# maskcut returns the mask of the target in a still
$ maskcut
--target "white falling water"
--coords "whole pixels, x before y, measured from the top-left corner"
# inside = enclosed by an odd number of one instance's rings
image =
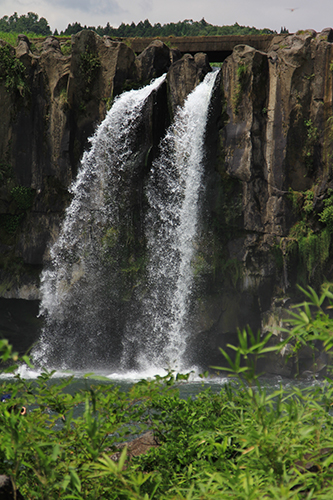
[[[48,367],[81,369],[114,368],[145,370],[149,367],[157,373],[163,368],[176,368],[180,370],[186,366],[185,354],[187,342],[191,329],[191,303],[193,288],[193,262],[198,225],[204,163],[204,140],[211,96],[217,73],[212,72],[188,97],[183,108],[179,110],[160,147],[160,153],[149,174],[145,193],[149,204],[144,222],[145,236],[140,239],[145,241],[147,260],[144,280],[133,285],[130,299],[125,297],[123,284],[129,271],[122,259],[128,248],[126,241],[134,236],[130,230],[134,214],[131,196],[140,173],[135,177],[135,164],[142,164],[142,158],[137,158],[138,137],[142,139],[143,110],[148,96],[163,83],[165,75],[143,89],[126,93],[118,98],[90,141],[90,150],[84,154],[77,179],[71,189],[73,200],[67,211],[58,239],[51,249],[52,264],[41,274],[42,292],[41,312],[45,318],[45,327],[40,340],[33,353],[34,362]]]
[[[179,110],[161,145],[160,155],[154,163],[146,191],[149,204],[149,209],[145,224],[149,259],[147,270],[148,290],[143,302],[142,314],[135,325],[129,323],[124,339],[123,365],[126,366],[135,352],[137,367],[140,371],[167,369],[174,368],[180,370],[186,368],[185,352],[191,324],[189,317],[193,283],[193,259],[195,252],[195,241],[199,219],[200,196],[204,163],[204,143],[210,100],[217,73],[213,72],[207,75],[204,80],[188,97],[183,108]]]
[[[112,303],[117,301],[117,284],[112,281],[113,271],[117,264],[105,258],[103,250],[103,242],[108,235],[116,240],[120,223],[124,224],[123,216],[129,203],[128,196],[129,186],[135,160],[135,140],[142,121],[142,111],[149,95],[165,81],[164,75],[144,88],[136,91],[127,92],[118,97],[104,120],[90,140],[91,147],[83,156],[77,179],[71,188],[73,199],[67,211],[58,239],[51,249],[51,264],[48,269],[44,270],[41,277],[41,314],[45,316],[45,327],[40,340],[33,353],[34,361],[39,364],[64,368],[82,368],[90,366],[98,366],[101,358],[108,364],[108,354],[117,353],[115,343],[122,345],[115,332],[119,331],[122,319],[116,311],[116,304],[113,308],[115,312],[108,314],[112,309]],[[106,233],[106,227],[112,232]]]

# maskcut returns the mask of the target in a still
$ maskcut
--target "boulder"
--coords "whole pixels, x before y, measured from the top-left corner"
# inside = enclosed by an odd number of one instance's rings
[[[48,36],[42,43],[42,48],[43,52],[54,51],[61,52],[60,43],[58,39],[54,36]]]
[[[190,92],[194,89],[196,85],[202,81],[204,77],[211,69],[209,64],[207,55],[199,53],[194,56],[186,53],[183,57],[172,64],[168,72],[167,78],[170,95],[171,107],[174,114],[177,107],[183,105],[184,101]]]
[[[125,443],[120,444],[115,446],[121,450],[126,446],[127,446],[127,456],[129,460],[133,457],[145,454],[152,448],[160,446],[160,444],[158,440],[152,431],[148,431],[139,437]],[[119,460],[122,451],[119,451],[111,455],[111,459],[115,461]]]
[[[25,55],[30,53],[30,47],[31,45],[29,40],[27,36],[23,34],[19,34],[18,37],[18,43],[16,49],[16,57],[21,59]]]
[[[24,498],[18,490],[14,491],[12,483],[9,477],[5,475],[0,475],[0,499],[3,500],[24,500]]]
[[[152,79],[158,77],[167,72],[171,64],[171,55],[170,50],[162,41],[158,40],[154,40],[136,59],[135,64],[136,64],[138,80],[144,82],[150,81]],[[174,52],[173,55],[174,58]]]

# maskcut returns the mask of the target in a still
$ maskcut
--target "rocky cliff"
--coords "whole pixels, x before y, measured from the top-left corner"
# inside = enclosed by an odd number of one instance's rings
[[[217,348],[233,338],[237,328],[249,323],[254,328],[274,328],[280,319],[282,306],[295,296],[296,283],[319,285],[324,278],[332,279],[333,186],[331,171],[333,152],[333,31],[329,28],[321,33],[307,31],[274,39],[266,53],[240,44],[225,61],[213,96],[206,143],[205,203],[195,268],[197,279],[197,324],[190,350],[194,361],[213,362]],[[2,119],[0,126],[0,202],[1,296],[5,298],[38,299],[38,278],[41,267],[48,261],[48,246],[57,236],[60,222],[70,198],[68,187],[76,174],[80,158],[95,127],[103,119],[115,96],[124,90],[139,86],[167,71],[166,83],[151,109],[151,132],[146,144],[146,172],[155,154],[157,145],[178,106],[210,69],[205,54],[181,55],[157,40],[138,56],[125,44],[84,31],[72,37],[72,42],[59,42],[54,36],[35,46],[22,36],[16,50],[2,43],[0,47],[0,108]],[[287,375],[293,370],[290,366],[284,369]]]

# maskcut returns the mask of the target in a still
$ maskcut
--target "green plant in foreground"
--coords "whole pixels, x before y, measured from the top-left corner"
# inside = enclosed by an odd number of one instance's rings
[[[297,371],[299,375],[299,352],[301,348],[307,346],[311,348],[313,355],[313,368],[315,371],[315,360],[316,342],[320,341],[323,345],[326,351],[330,352],[333,347],[333,320],[324,308],[324,303],[327,309],[333,308],[333,295],[330,284],[325,284],[322,289],[322,292],[319,297],[317,293],[310,285],[307,290],[299,286],[299,288],[308,300],[294,306],[287,321],[292,328],[285,328],[281,330],[288,334],[287,339],[280,345],[282,350],[286,344],[292,345],[292,352],[296,355]]]
[[[89,381],[88,374],[86,388],[70,392],[72,378],[52,382],[52,373],[44,372],[34,381],[23,380],[19,375],[0,384],[2,393],[11,392],[18,408],[22,403],[30,408],[25,418],[9,408],[13,401],[1,404],[0,472],[9,475],[16,490],[29,499],[71,499],[152,500],[253,499],[328,500],[332,497],[333,479],[333,418],[329,411],[333,398],[333,384],[329,379],[323,384],[301,389],[296,386],[288,390],[280,386],[269,390],[262,386],[256,370],[257,360],[280,347],[268,346],[270,336],[261,337],[248,330],[238,333],[238,346],[229,346],[235,357],[222,350],[231,378],[230,383],[221,384],[219,392],[204,388],[194,397],[182,399],[179,394],[179,384],[186,384],[189,375],[175,375],[171,373],[136,383],[125,393],[117,387]],[[320,297],[311,289],[304,291],[307,301],[301,304],[292,317],[295,321],[288,335],[288,342],[295,342],[299,336],[305,341],[320,338],[328,350],[332,347],[332,324],[323,307],[325,300],[333,303],[333,294],[327,285]],[[140,456],[130,458],[125,447],[115,460],[116,445],[147,430],[152,430],[160,445]],[[4,340],[0,341],[1,365],[12,372],[19,361],[29,362],[27,356],[21,361]]]

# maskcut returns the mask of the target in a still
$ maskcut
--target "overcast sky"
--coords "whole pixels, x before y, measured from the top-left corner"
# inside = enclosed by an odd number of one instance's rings
[[[236,22],[241,25],[272,29],[280,31],[281,26],[285,26],[291,32],[310,28],[320,31],[324,28],[333,26],[333,0],[295,0],[295,4],[288,0],[160,0],[38,0],[34,1],[26,0],[0,0],[0,18],[6,15],[11,16],[15,11],[20,15],[31,11],[47,19],[53,32],[57,28],[59,32],[65,29],[69,23],[79,22],[83,25],[96,26],[100,25],[105,26],[108,21],[111,26],[117,27],[122,22],[127,23],[143,21],[147,18],[153,24],[158,22],[162,24],[190,19],[198,21],[204,17],[208,23],[219,25],[231,25]]]

